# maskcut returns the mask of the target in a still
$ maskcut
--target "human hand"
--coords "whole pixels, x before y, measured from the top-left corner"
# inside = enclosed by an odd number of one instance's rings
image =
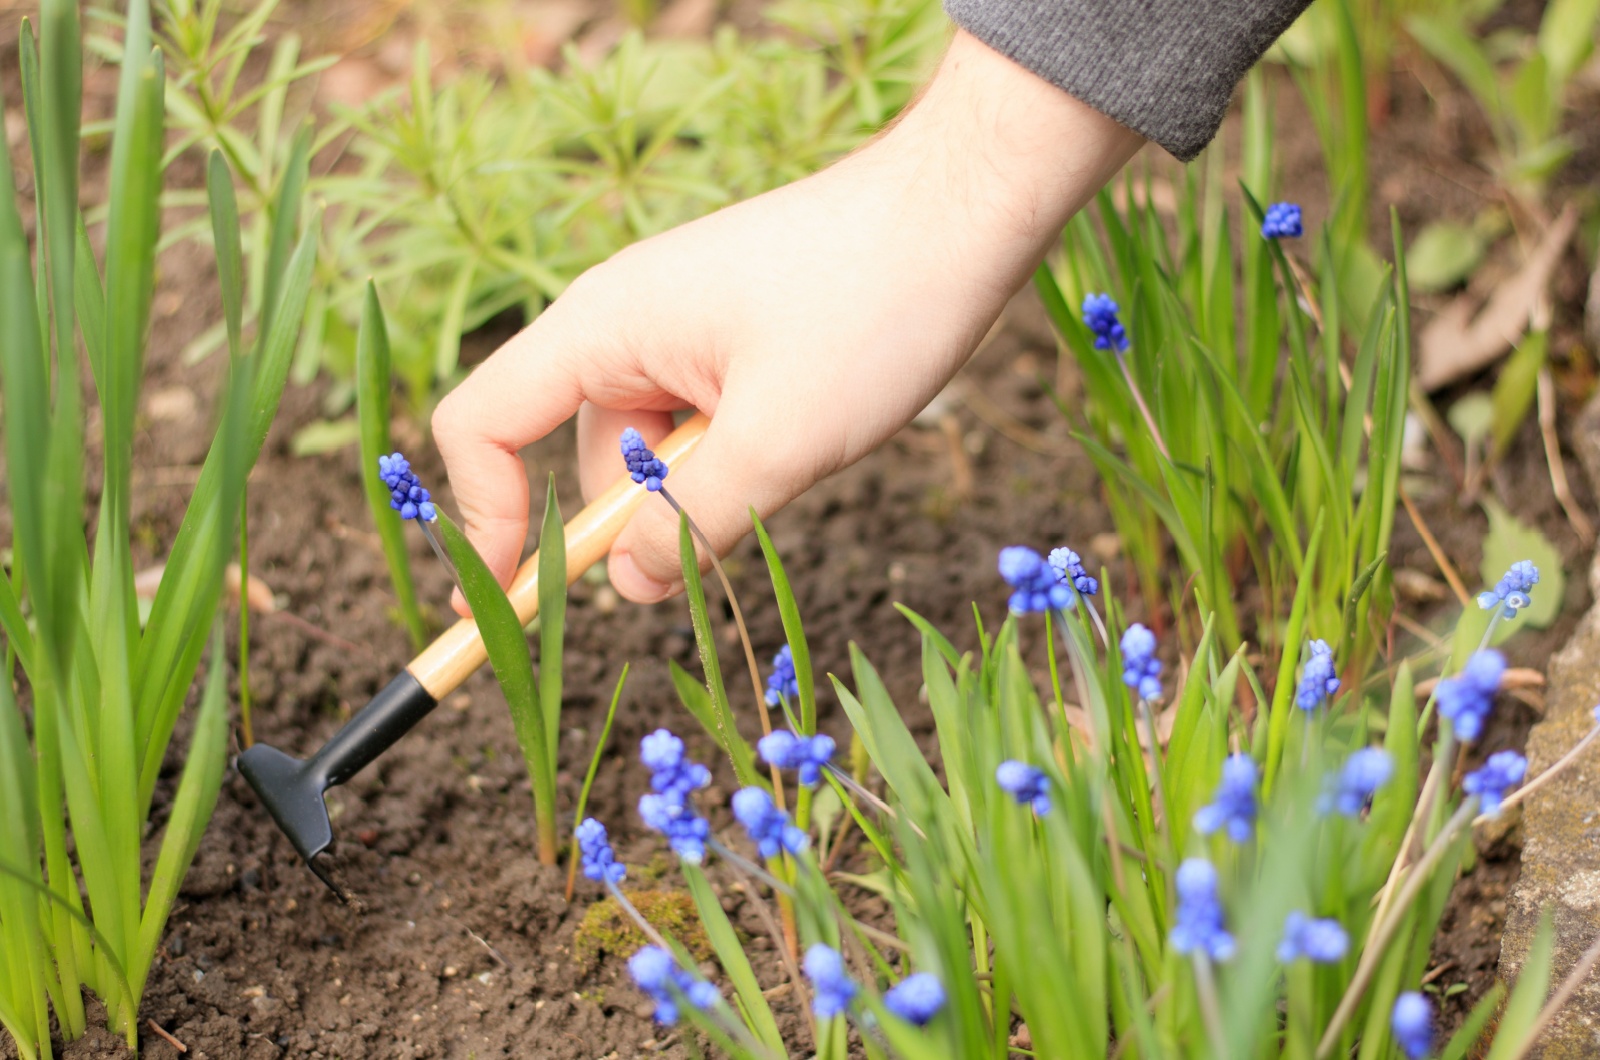
[[[713,418],[696,452],[673,468],[668,487],[721,554],[750,530],[749,507],[767,517],[824,476],[855,462],[910,421],[956,373],[1070,218],[1143,143],[1143,139],[960,31],[923,97],[886,133],[825,171],[633,245],[583,275],[527,328],[496,352],[438,406],[432,424],[471,538],[503,585],[509,582],[525,539],[529,510],[528,482],[517,452],[578,412],[580,480],[589,499],[622,473],[618,435],[631,425],[652,444],[671,431],[673,410],[693,407]],[[611,550],[610,578],[620,594],[639,603],[660,601],[680,587],[677,517],[665,503],[642,506]]]

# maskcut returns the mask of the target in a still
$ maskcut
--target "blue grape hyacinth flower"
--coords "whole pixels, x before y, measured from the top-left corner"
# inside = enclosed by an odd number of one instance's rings
[[[1190,858],[1181,863],[1175,878],[1178,901],[1174,925],[1169,937],[1174,950],[1180,954],[1203,953],[1216,961],[1227,961],[1235,951],[1234,938],[1224,929],[1224,913],[1218,893],[1218,875],[1214,865],[1202,858]]]
[[[586,818],[574,832],[579,845],[582,871],[589,880],[610,884],[619,883],[626,875],[625,865],[615,859],[606,828],[594,818]]]
[[[885,993],[883,999],[885,1007],[894,1015],[916,1026],[924,1026],[933,1019],[946,1003],[946,994],[941,981],[933,973],[921,972],[908,976]]]
[[[1297,238],[1303,236],[1302,210],[1298,204],[1287,202],[1270,204],[1265,212],[1261,230],[1262,237],[1269,240],[1290,237]]]
[[[1396,1042],[1410,1060],[1422,1060],[1431,1050],[1434,1037],[1434,1014],[1432,1005],[1421,992],[1411,991],[1400,994],[1392,1010],[1391,1027]]]
[[[773,671],[768,677],[764,699],[768,706],[778,706],[783,697],[794,698],[798,696],[799,689],[791,647],[786,643],[774,656],[772,661]]]
[[[679,1014],[677,994],[695,1008],[704,1011],[716,1004],[721,996],[712,984],[696,977],[680,967],[672,954],[661,946],[648,945],[637,951],[628,961],[629,971],[638,987],[655,1001],[654,1019],[663,1026],[677,1023]]]
[[[1086,296],[1082,304],[1082,316],[1084,324],[1094,334],[1094,348],[1122,353],[1130,347],[1124,326],[1119,319],[1120,306],[1106,293],[1092,293]]]
[[[391,508],[399,513],[402,519],[416,519],[427,522],[435,522],[438,516],[429,491],[422,486],[418,477],[412,470],[408,460],[399,452],[378,458],[379,476],[389,490]]]
[[[1119,643],[1123,665],[1123,683],[1136,690],[1141,699],[1153,701],[1160,698],[1162,691],[1159,675],[1162,671],[1162,664],[1155,654],[1157,646],[1155,635],[1142,624],[1135,623],[1125,631]]]
[[[630,476],[635,483],[643,484],[651,493],[662,489],[662,481],[668,474],[668,466],[647,447],[641,434],[630,426],[622,432],[620,440],[621,452]]]
[[[1335,963],[1342,960],[1348,950],[1348,936],[1341,924],[1336,919],[1314,919],[1299,911],[1291,911],[1286,918],[1283,938],[1277,949],[1278,960],[1286,964],[1303,957],[1315,963]]]
[[[1049,813],[1052,807],[1048,778],[1042,770],[1017,760],[1005,760],[996,768],[996,781],[999,787],[1008,794],[1020,805],[1030,805],[1037,816],[1041,817]]]
[[[1513,564],[1494,587],[1479,594],[1477,601],[1481,609],[1490,610],[1500,607],[1502,616],[1509,619],[1515,618],[1518,612],[1530,604],[1532,587],[1538,583],[1540,575],[1537,567],[1531,561],[1523,560]]]
[[[1483,767],[1466,775],[1462,781],[1462,788],[1466,793],[1479,796],[1481,813],[1491,817],[1498,816],[1507,790],[1521,782],[1526,775],[1528,762],[1523,755],[1515,751],[1505,750],[1490,755]]]
[[[1440,680],[1436,692],[1439,716],[1451,720],[1457,736],[1466,741],[1474,741],[1480,736],[1505,670],[1504,656],[1496,650],[1486,649],[1474,653],[1457,676]]]
[[[1334,783],[1332,791],[1323,798],[1320,808],[1324,813],[1331,809],[1347,817],[1356,817],[1360,815],[1373,796],[1392,777],[1394,765],[1391,755],[1382,748],[1370,747],[1360,749],[1352,753],[1341,768]]]
[[[835,741],[824,733],[805,737],[788,730],[775,730],[758,741],[757,751],[767,764],[780,769],[792,769],[797,771],[797,778],[803,786],[812,787],[820,782],[823,768],[828,765],[836,749]]]
[[[1303,667],[1296,693],[1296,704],[1307,712],[1314,710],[1332,697],[1340,686],[1331,647],[1323,640],[1317,639],[1310,642],[1310,655]]]
[[[1081,595],[1091,596],[1097,594],[1099,586],[1098,580],[1089,575],[1078,553],[1066,547],[1058,547],[1049,553],[1047,560],[1062,582],[1071,584]]]
[[[667,730],[660,729],[641,740],[640,759],[652,772],[651,793],[640,798],[638,811],[647,826],[665,836],[677,856],[693,863],[702,861],[710,826],[696,811],[691,800],[692,793],[709,785],[711,776],[707,767],[687,759],[682,740]]]
[[[746,787],[734,794],[731,805],[735,818],[744,826],[763,858],[770,859],[785,851],[797,855],[806,848],[808,841],[806,834],[792,824],[787,813],[777,808],[772,798],[764,789],[757,787]]]
[[[813,987],[812,1011],[819,1018],[831,1018],[845,1013],[860,988],[849,976],[839,952],[822,943],[815,943],[806,951],[803,961],[804,970]]]
[[[1234,843],[1243,843],[1249,839],[1253,831],[1258,808],[1256,794],[1258,775],[1256,763],[1248,754],[1235,753],[1223,761],[1220,781],[1212,803],[1198,810],[1193,819],[1194,828],[1204,835],[1209,835],[1225,828],[1228,836]]]
[[[1018,615],[1056,610],[1068,610],[1075,606],[1075,595],[1071,587],[1063,583],[1056,571],[1038,552],[1025,546],[1011,546],[1001,549],[998,559],[998,569],[1002,578],[1014,591],[1009,600],[1009,611]]]

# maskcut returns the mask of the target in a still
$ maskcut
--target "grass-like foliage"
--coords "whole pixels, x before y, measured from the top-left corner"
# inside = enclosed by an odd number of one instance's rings
[[[731,807],[765,869],[708,826],[694,800],[710,776],[664,731],[645,739],[639,757],[654,775],[639,813],[670,842],[735,997],[727,999],[700,976],[677,941],[652,933],[629,967],[662,1022],[689,1021],[729,1056],[906,1057],[1215,1057],[1466,1057],[1505,998],[1497,986],[1449,1043],[1438,1041],[1422,978],[1454,878],[1471,851],[1471,824],[1515,801],[1525,762],[1511,751],[1453,781],[1459,746],[1476,738],[1499,683],[1499,656],[1481,651],[1419,706],[1411,664],[1401,660],[1383,684],[1345,691],[1314,649],[1304,670],[1277,676],[1295,695],[1273,697],[1273,674],[1255,672],[1245,650],[1223,650],[1216,620],[1206,622],[1196,645],[1164,671],[1149,631],[1122,623],[1120,601],[1086,572],[1020,548],[1000,556],[1013,613],[995,630],[978,623],[968,653],[910,610],[907,634],[922,638],[924,695],[936,729],[934,767],[905,719],[919,707],[895,702],[874,666],[852,646],[849,679],[829,678],[861,754],[847,766],[790,709],[817,695],[803,628],[782,566],[767,552],[792,659],[768,686],[798,732],[764,738],[754,752],[692,693],[685,704],[730,756],[743,785]],[[1548,1019],[1549,931],[1544,931],[1499,1019],[1490,1056],[1516,1057]],[[768,922],[783,963],[778,983],[758,979],[706,876],[715,858]],[[795,827],[764,779],[739,767],[753,753],[816,792],[809,827]],[[580,827],[584,871],[626,905],[620,866],[599,821]],[[769,1000],[785,980],[813,1016],[798,1040],[782,1040]],[[1526,606],[1536,572],[1517,567],[1490,594],[1499,623]],[[865,891],[884,897],[894,913],[892,933],[851,916],[852,896]],[[716,694],[717,639],[702,632],[699,651]],[[1050,665],[1042,683],[1028,662],[1043,640]],[[1295,591],[1297,611],[1318,589],[1304,579]],[[1432,767],[1423,775],[1422,739],[1433,732]],[[692,609],[699,570],[685,562]]]
[[[96,262],[78,205],[82,44],[76,5],[44,0],[37,27],[25,20],[20,41],[23,94],[33,161],[34,237],[32,247],[18,211],[10,153],[0,144],[0,361],[13,562],[0,584],[0,629],[4,630],[6,674],[0,693],[0,1016],[23,1058],[51,1055],[52,1012],[60,1037],[70,1040],[85,1032],[84,986],[104,999],[111,1023],[135,1047],[138,1004],[164,925],[220,789],[227,744],[226,667],[215,622],[246,483],[281,397],[312,277],[316,224],[297,237],[303,167],[273,204],[272,220],[281,237],[260,267],[268,297],[248,349],[240,319],[243,260],[231,179],[223,159],[212,157],[207,182],[230,356],[215,435],[146,622],[139,623],[129,538],[133,439],[156,262],[164,165],[163,66],[143,0],[130,4],[112,137],[103,262]],[[150,822],[151,804],[175,728],[208,643],[212,660],[176,793],[163,820]],[[102,437],[92,448],[87,441],[80,343],[98,396]],[[85,525],[87,463],[98,449],[104,479],[92,536]],[[147,874],[141,844],[151,823],[161,832],[158,856]]]

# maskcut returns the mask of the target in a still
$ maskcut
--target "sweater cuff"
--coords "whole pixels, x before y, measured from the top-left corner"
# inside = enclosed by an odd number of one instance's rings
[[[1088,105],[1162,146],[1182,162],[1192,160],[1217,133],[1236,84],[1311,0],[944,0],[949,17],[984,43]]]

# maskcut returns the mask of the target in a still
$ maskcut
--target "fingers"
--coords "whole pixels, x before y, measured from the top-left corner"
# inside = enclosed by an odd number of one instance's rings
[[[673,430],[672,413],[663,411],[623,410],[605,408],[587,401],[579,410],[577,422],[577,442],[580,482],[585,503],[591,501],[626,473],[619,446],[619,440],[624,428],[633,427],[640,432],[649,446],[654,447]]]
[[[706,535],[718,555],[726,554],[751,528],[749,510],[752,506],[764,517],[794,498],[815,480],[815,474],[768,456],[775,448],[766,437],[772,418],[747,413],[731,400],[723,401],[701,442],[689,456],[670,468],[664,486]],[[656,603],[682,588],[678,515],[664,499],[651,496],[638,511],[612,549],[609,565],[610,580],[621,596],[639,603]]]
[[[553,313],[548,313],[503,346],[437,406],[432,422],[436,442],[442,455],[470,539],[502,586],[509,584],[525,540],[529,515],[529,486],[519,450],[548,433],[571,416],[583,401],[583,388],[573,366],[584,356],[580,338]],[[469,614],[458,590],[451,601],[458,614]]]

